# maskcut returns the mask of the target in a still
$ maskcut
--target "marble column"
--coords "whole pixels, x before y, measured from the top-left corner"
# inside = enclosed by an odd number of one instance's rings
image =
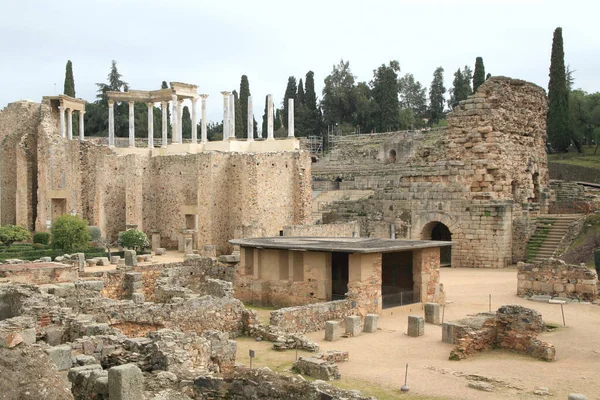
[[[267,97],[267,114],[268,118],[267,129],[267,140],[273,140],[274,138],[274,125],[273,104],[273,99],[271,94],[270,93]]]
[[[168,136],[167,138],[168,132],[168,102],[163,100],[162,102],[161,100],[162,122],[162,142],[161,146],[162,148],[166,148],[168,143]]]
[[[183,99],[179,99],[178,102],[177,106],[178,126],[178,132],[177,134],[179,143],[183,143],[182,129],[183,125],[182,123],[183,107]]]
[[[235,123],[235,97],[232,93],[229,98],[229,107],[230,111],[229,115],[230,117],[229,130],[230,128],[229,139],[231,140],[235,140],[236,138],[235,133],[236,135],[235,128],[236,128]]]
[[[248,99],[247,123],[247,141],[252,141],[254,140],[253,127],[253,111],[252,96],[249,96]]]
[[[208,96],[207,94],[202,94],[204,95],[201,95],[202,100],[201,107],[202,111],[201,128],[201,140],[202,144],[207,142],[207,138],[206,107],[206,100]]]
[[[114,147],[115,145],[115,141],[114,120],[114,101],[110,100],[108,100],[109,121],[108,124],[108,135],[109,147]]]
[[[65,138],[65,110],[64,106],[59,106],[58,109],[59,109],[60,125],[60,134],[61,138]]]
[[[228,140],[229,136],[229,121],[230,123],[229,114],[229,100],[230,92],[229,92],[224,91],[220,93],[223,95],[223,140]]]
[[[154,137],[153,115],[154,103],[150,102],[147,104],[148,108],[148,148],[152,149],[154,148],[154,144],[153,135]]]
[[[293,138],[294,136],[294,100],[295,99],[292,98],[288,99],[288,138]]]
[[[85,111],[80,111],[78,112],[79,116],[79,139],[80,141],[84,141],[84,117]]]
[[[198,99],[196,97],[191,99],[192,104],[191,115],[192,128],[191,137],[192,143],[195,144],[197,143],[197,101]]]
[[[68,140],[72,140],[73,138],[73,120],[72,118],[73,114],[73,110],[69,108],[67,110],[67,136]]]
[[[129,147],[135,147],[135,128],[134,109],[135,103],[131,100],[129,103]]]
[[[172,119],[172,143],[174,144],[179,143],[177,135],[178,135],[178,119],[177,106],[178,102],[177,95],[175,94],[173,95],[172,96],[171,113]]]

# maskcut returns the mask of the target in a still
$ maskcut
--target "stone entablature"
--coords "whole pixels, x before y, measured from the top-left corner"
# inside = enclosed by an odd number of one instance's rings
[[[568,299],[575,299],[587,301],[596,301],[598,293],[598,276],[595,270],[591,269],[584,265],[568,265],[564,261],[551,258],[538,263],[527,263],[519,262],[517,265],[518,274],[517,295],[521,296],[544,295]]]

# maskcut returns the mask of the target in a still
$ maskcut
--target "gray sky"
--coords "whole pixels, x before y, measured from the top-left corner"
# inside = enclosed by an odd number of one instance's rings
[[[19,99],[41,100],[41,96],[62,93],[66,60],[72,59],[77,96],[93,102],[97,82],[105,82],[113,59],[117,61],[119,71],[131,89],[157,90],[163,80],[198,84],[200,93],[208,93],[208,120],[222,120],[221,91],[238,89],[241,75],[248,74],[256,119],[260,121],[263,112],[265,94],[272,93],[277,106],[281,103],[288,76],[304,77],[307,71],[314,70],[317,94],[320,99],[324,79],[341,58],[349,60],[351,69],[358,81],[369,81],[376,67],[393,59],[399,60],[402,74],[411,73],[425,86],[429,87],[435,67],[442,66],[445,70],[446,87],[450,89],[454,71],[468,64],[473,69],[476,56],[483,56],[486,72],[527,80],[547,88],[552,32],[558,26],[562,27],[565,46],[565,60],[575,71],[575,87],[591,92],[600,91],[600,34],[596,22],[600,9],[599,3],[592,0],[551,1],[531,0],[473,1],[415,0],[359,1],[305,0],[301,2],[277,1],[176,1],[160,0],[49,1],[20,0],[3,4],[0,16],[0,46],[2,50],[0,108]]]

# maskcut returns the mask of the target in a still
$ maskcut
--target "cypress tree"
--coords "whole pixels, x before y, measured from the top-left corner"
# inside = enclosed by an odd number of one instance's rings
[[[399,128],[400,124],[400,109],[398,95],[399,88],[398,83],[398,77],[397,73],[401,70],[398,61],[394,60],[387,65],[383,64],[374,71],[374,76],[371,83],[372,91],[372,96],[376,103],[375,120],[378,131],[391,131]]]
[[[66,69],[64,85],[64,94],[71,97],[75,97],[76,96],[75,92],[74,75],[73,77],[72,63],[69,59],[66,65]]]
[[[295,104],[301,105],[305,103],[305,93],[303,85],[303,81],[301,77],[298,83],[297,91],[296,100]]]
[[[240,85],[239,104],[239,108],[240,112],[242,133],[242,138],[247,136],[248,110],[248,98],[250,95],[249,83],[248,79],[246,75],[242,75]]]
[[[309,71],[306,75],[305,83],[304,102],[306,110],[305,125],[305,135],[307,136],[320,135],[320,122],[319,111],[317,105],[317,100],[314,85],[314,71]]]
[[[551,60],[549,77],[548,98],[549,105],[547,115],[547,136],[552,148],[559,152],[565,152],[568,148],[571,142],[571,137],[568,104],[568,92],[567,87],[562,34],[562,28],[558,27],[554,32],[551,56]]]
[[[492,77],[491,73],[487,73],[486,78],[485,79],[487,80]]]
[[[184,106],[182,112],[182,137],[185,138],[191,138],[191,132],[192,127],[191,116],[188,106]]]
[[[485,82],[485,69],[482,57],[477,57],[476,60],[474,72],[473,77],[473,92],[476,92],[479,86]]]
[[[240,107],[240,103],[238,94],[236,90],[233,90],[232,93],[234,97],[235,116],[234,127],[234,136],[237,138],[242,138],[244,130],[242,128],[242,119]]]
[[[284,95],[282,111],[282,123],[287,130],[288,110],[288,99],[292,98],[295,99],[297,91],[296,78],[293,76],[289,76],[286,90]]]
[[[171,139],[172,131],[172,127],[170,122],[171,120],[169,107],[167,102],[167,137]],[[162,89],[168,89],[169,87],[166,81],[162,81],[161,88]],[[162,111],[161,113],[161,122],[162,120]],[[154,128],[155,132],[157,131],[156,127]]]
[[[434,77],[432,81],[429,93],[430,105],[430,124],[438,123],[440,119],[444,118],[444,109],[446,88],[444,87],[443,82],[444,81],[443,76],[444,69],[442,67],[438,67],[434,72]]]
[[[269,95],[265,96],[265,101],[264,112],[262,120],[262,137],[265,138],[267,137],[268,123],[268,96]]]

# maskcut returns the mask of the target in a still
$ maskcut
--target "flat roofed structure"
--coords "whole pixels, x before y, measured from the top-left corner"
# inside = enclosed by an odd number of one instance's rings
[[[443,287],[439,284],[440,250],[454,244],[450,241],[408,240],[332,237],[264,237],[229,240],[231,244],[240,246],[240,262],[237,273],[240,278],[236,283],[236,295],[244,301],[259,305],[289,306],[345,299],[352,300],[361,311],[378,313],[385,308],[420,302],[443,302]]]

